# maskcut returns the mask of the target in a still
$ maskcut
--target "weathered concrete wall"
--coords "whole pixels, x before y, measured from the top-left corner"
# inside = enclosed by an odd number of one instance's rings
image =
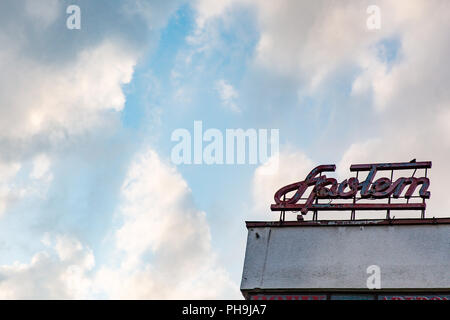
[[[450,288],[450,224],[428,225],[420,225],[332,226],[259,227],[249,228],[241,290],[251,290],[256,288],[267,289],[329,289],[333,288],[352,289],[367,289],[366,282],[368,277],[367,266],[378,265],[381,271],[381,289],[425,288],[430,289]]]

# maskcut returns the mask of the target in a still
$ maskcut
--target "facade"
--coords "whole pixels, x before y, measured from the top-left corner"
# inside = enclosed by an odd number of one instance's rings
[[[388,300],[395,299],[450,300],[450,218],[434,218],[432,219],[408,219],[309,221],[246,222],[248,234],[241,286],[241,291],[246,299],[291,300],[362,299],[373,299]]]

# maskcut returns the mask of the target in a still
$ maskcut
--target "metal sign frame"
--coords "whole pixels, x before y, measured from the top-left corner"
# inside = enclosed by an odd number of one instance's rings
[[[280,220],[284,221],[286,211],[300,211],[303,216],[310,210],[314,211],[313,220],[317,220],[317,211],[351,211],[351,220],[355,219],[355,210],[387,210],[386,219],[390,219],[390,210],[421,210],[421,217],[425,218],[426,201],[431,195],[428,189],[430,182],[427,174],[432,165],[432,161],[417,162],[413,159],[411,162],[389,163],[355,164],[350,167],[350,172],[356,172],[356,176],[345,180],[340,183],[334,178],[328,178],[323,172],[334,172],[336,168],[334,164],[317,166],[307,176],[305,180],[282,187],[274,195],[275,204],[271,205],[271,211],[281,211]],[[414,170],[411,177],[401,177],[393,182],[393,173],[397,170]],[[391,171],[391,178],[383,177],[374,181],[377,171]],[[380,199],[387,199],[389,203],[358,203],[363,199],[369,200]],[[352,203],[332,203],[337,199],[353,199]],[[358,180],[359,172],[368,172],[367,176],[363,182]],[[418,169],[424,169],[424,176],[419,178],[414,176]],[[407,199],[405,203],[391,203],[392,198],[396,199],[401,198]],[[307,198],[302,196],[310,186],[313,189]],[[422,198],[421,202],[409,203],[411,198]],[[319,199],[328,199],[329,203],[319,203]],[[415,191],[420,185],[419,195],[414,195]],[[285,195],[295,192],[289,199]],[[402,194],[406,187],[409,187],[403,197]],[[297,203],[301,200],[306,200],[302,203]],[[304,219],[299,214],[299,220]]]

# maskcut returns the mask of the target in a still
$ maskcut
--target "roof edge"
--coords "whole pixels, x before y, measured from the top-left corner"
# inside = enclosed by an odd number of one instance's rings
[[[450,224],[450,217],[446,217],[444,218],[433,218],[415,219],[417,218],[409,219],[375,219],[353,220],[325,220],[311,221],[313,220],[305,221],[246,221],[246,228],[271,227],[300,227],[323,226],[370,226],[403,225],[430,225]]]

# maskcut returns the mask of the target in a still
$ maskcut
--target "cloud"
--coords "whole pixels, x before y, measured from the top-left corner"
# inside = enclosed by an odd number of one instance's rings
[[[266,172],[268,166],[262,165],[255,169],[252,181],[252,195],[254,212],[252,215],[255,219],[260,218],[267,219],[267,213],[270,207],[270,205],[274,203],[273,196],[277,190],[284,186],[304,179],[314,166],[314,162],[303,152],[291,147],[283,149],[278,155],[272,156],[268,162],[269,166],[273,158],[278,160],[277,169],[273,170],[270,168],[269,172]],[[273,220],[277,219],[277,213],[272,212]]]
[[[95,261],[94,252],[74,237],[63,234],[45,234],[42,241],[46,249],[35,254],[28,265],[18,263],[0,266],[0,297],[8,299],[65,299],[103,297],[115,299],[192,299],[239,298],[239,289],[231,280],[227,272],[218,262],[211,246],[211,236],[205,213],[195,208],[191,198],[191,192],[184,180],[174,167],[164,164],[153,150],[149,149],[136,157],[130,167],[122,188],[122,201],[116,218],[123,223],[111,230],[113,241],[111,256],[94,271]]]
[[[441,151],[437,151],[444,146],[440,140],[429,142],[429,136],[423,136],[417,137],[397,133],[397,136],[383,135],[378,138],[352,144],[346,151],[341,160],[337,165],[337,170],[341,177],[349,176],[349,170],[350,164],[359,163],[366,163],[387,162],[406,162],[415,158],[419,161],[431,160],[433,164],[432,168],[427,172],[430,179],[430,187],[431,197],[427,202],[426,217],[444,217],[448,216],[447,209],[450,205],[450,200],[446,192],[448,178],[450,180],[450,174],[447,168],[447,160],[450,155],[447,149]],[[413,173],[409,171],[397,172],[394,176],[394,180],[400,176],[408,176]],[[405,217],[420,217],[420,212],[408,212]],[[419,170],[415,176],[423,176],[425,171]],[[398,217],[403,216],[398,211],[395,215]]]
[[[4,162],[0,161],[0,219],[9,205],[20,202],[21,200],[34,197],[37,199],[42,200],[46,195],[53,178],[51,171],[51,161],[46,153],[40,153],[29,161],[21,162]]]
[[[153,150],[148,150],[138,156],[131,166],[122,187],[123,200],[118,216],[125,222],[114,234],[116,253],[120,267],[104,267],[97,273],[97,280],[111,298],[165,299],[198,298],[207,299],[225,297],[235,297],[239,289],[231,282],[226,271],[217,263],[214,252],[211,247],[211,237],[205,213],[196,209],[192,202],[190,189],[180,175],[174,168],[163,163]]]
[[[112,35],[90,42],[86,40],[100,33],[93,32],[81,38],[65,28],[64,20],[66,16],[63,2],[47,0],[42,2],[28,1],[2,2],[0,6],[0,41],[2,48],[0,55],[0,127],[0,161],[6,166],[18,165],[24,169],[30,161],[36,161],[28,183],[36,190],[45,190],[49,185],[55,149],[66,147],[72,143],[75,136],[89,132],[94,135],[94,130],[117,126],[119,115],[125,104],[125,97],[121,87],[131,81],[134,69],[141,52],[119,37]],[[1,212],[7,211],[8,206],[29,195],[29,186],[21,187],[21,174],[15,174],[2,181]],[[90,6],[82,4],[82,10]]]
[[[1,88],[2,94],[1,105],[8,107],[0,109],[2,130],[1,134],[3,138],[29,138],[34,135],[47,131],[51,128],[62,128],[69,134],[77,134],[97,125],[102,120],[102,112],[107,110],[116,111],[122,110],[125,100],[121,85],[130,82],[136,60],[138,55],[110,42],[105,42],[94,48],[81,51],[73,62],[62,68],[55,68],[51,66],[44,66],[34,61],[18,57],[16,52],[3,53],[2,68],[8,75],[8,79],[3,79]],[[19,94],[18,88],[27,94]]]
[[[443,216],[450,205],[445,194],[445,182],[449,178],[446,164],[450,155],[447,121],[450,108],[450,93],[445,84],[450,82],[450,67],[446,60],[450,53],[450,44],[446,30],[450,27],[449,11],[450,5],[447,1],[376,1],[381,11],[381,30],[368,30],[366,26],[367,14],[366,9],[373,2],[287,1],[265,2],[248,0],[244,2],[236,1],[221,1],[220,5],[210,6],[200,1],[198,29],[209,33],[215,19],[227,19],[231,8],[244,4],[253,8],[260,33],[249,72],[256,73],[264,69],[266,78],[283,79],[298,93],[297,109],[291,113],[293,117],[319,123],[317,132],[301,132],[303,140],[289,141],[289,135],[297,138],[289,121],[282,121],[283,133],[289,143],[293,143],[309,157],[313,153],[319,158],[341,159],[338,174],[343,175],[348,172],[348,164],[359,162],[381,162],[408,161],[414,158],[433,161],[431,188],[432,194],[427,212],[432,216]],[[263,84],[252,92],[270,92],[273,88]],[[328,123],[310,114],[327,116]],[[260,183],[255,183],[256,193],[262,193]],[[310,104],[320,110],[313,111],[306,108]],[[254,179],[262,179],[257,169]],[[258,103],[255,108],[261,113]],[[246,89],[252,89],[253,82]]]
[[[32,241],[35,234],[46,229],[51,233],[43,239],[44,249],[39,251],[26,263],[6,263],[0,266],[0,294],[2,298],[20,298],[61,299],[103,297],[118,298],[209,298],[240,296],[239,290],[216,260],[211,244],[211,236],[205,214],[194,207],[187,184],[176,170],[164,164],[153,150],[144,153],[131,167],[122,190],[123,202],[117,216],[123,223],[119,228],[100,226],[98,220],[111,218],[108,214],[100,218],[102,200],[111,209],[115,192],[108,183],[121,177],[119,172],[107,170],[125,167],[126,156],[119,155],[106,164],[101,162],[115,153],[130,152],[129,148],[120,146],[125,134],[121,132],[120,113],[124,108],[126,100],[123,86],[131,82],[136,66],[144,52],[158,39],[158,30],[166,24],[169,16],[177,9],[180,2],[123,1],[112,6],[109,1],[80,1],[82,16],[82,30],[68,31],[65,27],[65,14],[60,2],[18,2],[0,4],[0,40],[3,49],[0,53],[0,66],[3,72],[0,76],[0,175],[3,179],[0,186],[0,213],[8,212],[13,203],[22,202],[18,216],[26,219],[18,230],[23,231],[23,239],[7,239],[12,243]],[[95,262],[88,228],[112,233],[114,240],[110,261]],[[83,14],[90,11],[103,13],[101,19],[94,15]],[[10,30],[20,30],[21,37],[12,37]],[[106,157],[104,150],[114,151]],[[9,214],[8,221],[14,221],[14,216]],[[34,242],[25,251],[36,247]],[[53,193],[47,195],[49,184]],[[91,187],[87,179],[95,180]],[[100,214],[92,215],[92,209]]]
[[[205,1],[198,1],[198,30],[204,29],[208,31],[208,21],[226,17],[228,11],[231,7],[244,5],[253,8],[256,14],[260,35],[256,48],[254,62],[259,66],[280,74],[291,76],[296,79],[309,90],[314,90],[334,72],[341,63],[348,63],[352,61],[352,57],[364,51],[370,42],[381,37],[382,32],[370,35],[365,27],[366,7],[361,3],[356,4],[349,2],[334,4],[329,1],[316,1],[312,2],[283,0],[274,2],[248,1],[219,1],[220,4],[210,5]],[[358,23],[362,28],[357,28]]]
[[[371,1],[363,1],[356,4],[350,1],[344,2],[316,1],[312,2],[284,0],[275,2],[218,0],[213,6],[206,1],[197,1],[197,9],[199,22],[197,32],[214,32],[207,23],[216,19],[225,19],[231,7],[245,4],[253,8],[256,14],[260,34],[253,61],[260,67],[295,79],[302,95],[317,93],[338,72],[345,70],[361,70],[353,80],[353,93],[366,89],[374,94],[375,107],[380,110],[386,108],[392,108],[399,105],[395,92],[401,89],[403,101],[414,104],[426,102],[432,105],[436,98],[448,95],[442,87],[450,75],[447,64],[442,64],[448,54],[449,48],[445,30],[449,23],[448,14],[449,4],[445,1],[377,1],[381,11],[382,28],[375,31],[367,30],[366,19],[370,16],[365,12]],[[380,52],[387,47],[386,40],[397,38],[400,43],[397,59],[392,62]],[[422,86],[420,94],[411,94],[411,88]],[[433,87],[440,90],[441,95],[435,96]],[[429,59],[431,51],[436,59]]]
[[[43,239],[46,249],[35,254],[28,264],[22,264],[17,262],[11,265],[0,265],[0,299],[78,299],[85,298],[89,293],[91,289],[91,282],[88,275],[89,271],[94,267],[95,261],[92,250],[84,246],[77,240],[66,235],[60,235],[50,236],[48,233]]]
[[[67,30],[65,21],[67,17],[65,9],[71,2],[50,0],[42,1],[20,0],[0,2],[0,41],[2,49],[0,53],[0,124],[0,161],[6,166],[18,165],[22,167],[43,153],[50,164],[45,176],[52,176],[52,170],[59,167],[60,152],[66,153],[75,147],[83,137],[90,136],[90,142],[106,143],[98,137],[112,136],[121,130],[121,112],[124,108],[126,99],[123,86],[131,82],[137,63],[144,53],[156,43],[159,31],[167,22],[168,18],[181,3],[177,1],[167,1],[163,3],[123,0],[111,5],[110,1],[77,1],[81,10],[82,30]],[[0,212],[4,212],[23,195],[14,187],[21,178],[19,174],[2,181]],[[31,176],[39,175],[39,166],[46,165],[41,158]],[[49,180],[34,179],[34,185],[41,181],[45,190]],[[86,12],[101,13],[101,17]],[[61,181],[57,176],[53,181]]]
[[[41,3],[31,0],[25,0],[25,11],[28,16],[32,18],[37,26],[46,27],[54,22],[57,18],[59,13],[62,9],[61,2],[57,0],[45,0],[45,6]]]
[[[215,88],[218,93],[220,98],[222,102],[222,105],[234,112],[239,113],[241,112],[240,108],[236,105],[236,99],[238,98],[238,94],[236,90],[235,90],[233,86],[223,79],[219,79],[221,80],[216,81]]]
[[[137,62],[142,53],[156,41],[158,30],[165,25],[168,17],[180,3],[176,1],[167,1],[161,4],[145,1],[120,1],[113,6],[107,1],[82,1],[78,3],[82,12],[102,12],[102,19],[96,19],[96,15],[82,14],[82,30],[68,30],[65,26],[66,14],[64,8],[65,2],[49,0],[40,2],[28,1],[3,2],[0,6],[0,40],[3,49],[0,53],[0,66],[3,72],[0,76],[0,110],[2,130],[0,134],[0,139],[19,139],[22,144],[36,135],[47,136],[59,130],[61,138],[68,134],[79,134],[106,121],[111,121],[110,112],[119,112],[124,108],[125,99],[122,86],[130,82]],[[12,36],[17,33],[21,33],[20,37]],[[151,13],[151,27],[148,19]]]
[[[13,187],[12,182],[14,178],[20,169],[21,167],[20,163],[15,162],[13,163],[8,163],[0,162],[0,218],[7,206],[13,199],[17,197],[17,193],[12,192]]]
[[[30,172],[30,177],[34,179],[39,179],[46,175],[48,172],[51,165],[51,162],[48,156],[44,154],[39,154],[41,155],[36,156],[34,160],[33,161],[33,168],[31,174]]]
[[[255,107],[259,118],[263,116],[266,93],[273,93],[277,108],[288,108],[283,99],[288,94],[299,98],[292,113],[277,112],[266,115],[282,128],[282,138],[297,146],[280,152],[278,172],[274,175],[267,174],[267,165],[257,168],[252,180],[255,218],[265,216],[275,191],[281,186],[304,178],[316,162],[310,159],[337,159],[337,176],[347,176],[349,164],[358,162],[432,160],[431,198],[427,212],[431,216],[443,216],[450,205],[445,189],[448,179],[450,94],[446,87],[450,80],[448,31],[450,7],[447,1],[377,1],[381,9],[382,29],[370,32],[366,27],[367,7],[372,2],[288,1],[195,1],[197,30],[187,40],[203,51],[220,42],[213,21],[224,18],[227,32],[234,30],[228,23],[240,20],[227,20],[234,6],[252,8],[259,32],[255,50],[245,63],[247,78],[257,80],[237,90],[225,80],[218,80],[215,87],[224,106],[235,111],[241,110],[235,101],[246,96],[245,89],[253,89],[252,99],[262,99]],[[120,131],[120,113],[126,105],[123,85],[131,82],[136,67],[148,44],[158,38],[157,29],[163,27],[180,2],[123,1],[113,6],[107,1],[79,1],[82,12],[82,30],[66,31],[62,1],[49,1],[44,5],[35,1],[12,1],[0,3],[0,66],[3,72],[0,76],[0,214],[7,211],[10,205],[32,195],[44,196],[51,181],[55,193],[34,216],[35,220],[44,221],[40,227],[71,228],[49,221],[48,216],[83,222],[99,228],[98,217],[89,211],[100,209],[91,203],[115,202],[103,194],[113,194],[111,168],[125,167],[114,162],[116,154],[99,166],[99,158],[107,159],[105,150],[126,153],[119,147],[106,148],[103,136]],[[44,239],[46,247],[26,263],[6,264],[0,267],[0,292],[5,298],[14,297],[65,298],[101,296],[117,298],[194,298],[230,297],[239,291],[216,260],[206,216],[192,202],[189,187],[176,170],[164,163],[153,150],[138,155],[130,168],[120,193],[122,198],[117,215],[120,227],[101,226],[112,234],[113,246],[110,260],[95,264],[93,253],[86,244],[84,225],[71,227],[83,229],[76,237],[62,232]],[[313,106],[332,103],[338,106],[334,112],[305,109],[305,100]],[[190,87],[180,87],[177,96],[180,101],[190,100]],[[314,132],[302,132],[297,136],[302,120],[319,128]],[[93,182],[89,189],[81,182],[87,175]],[[339,99],[328,96],[329,92],[340,92]],[[103,16],[87,15],[83,12],[101,12]],[[18,217],[30,219],[25,209]],[[181,78],[175,74],[173,81],[181,85]],[[85,149],[77,147],[87,141],[91,142]],[[100,182],[107,191],[98,192]],[[324,117],[330,119],[328,123],[318,121]],[[61,159],[68,162],[61,170]],[[78,175],[85,166],[84,176]]]
[[[35,166],[31,175],[35,178],[34,185],[40,181],[48,185],[49,180],[38,179],[51,169],[50,164],[54,155],[51,151],[71,143],[71,137],[107,127],[117,127],[118,111],[123,109],[125,101],[122,85],[130,81],[138,56],[111,42],[104,42],[94,48],[81,51],[73,62],[63,67],[46,66],[36,61],[23,57],[15,52],[4,50],[0,65],[4,72],[0,78],[0,137],[1,161],[7,163],[18,163],[22,166],[31,159],[35,159]],[[18,198],[14,193],[8,195],[4,187],[3,198]],[[14,201],[6,201],[3,205],[4,209]]]
[[[227,8],[236,2],[235,0],[223,0],[213,1],[203,0],[199,0],[194,3],[197,15],[196,21],[198,28],[203,28],[208,19],[222,15]]]

